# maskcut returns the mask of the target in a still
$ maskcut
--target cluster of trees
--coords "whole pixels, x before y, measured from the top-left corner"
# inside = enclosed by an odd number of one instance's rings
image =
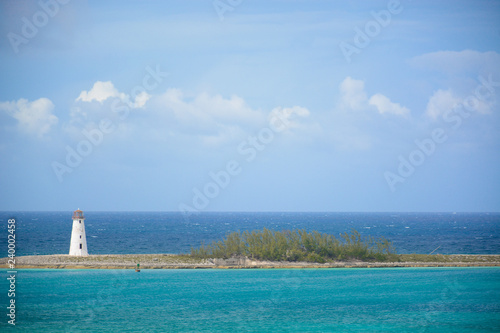
[[[335,236],[314,231],[310,232],[299,230],[273,231],[265,228],[258,231],[235,232],[228,234],[222,241],[215,241],[208,245],[203,244],[198,248],[191,248],[191,256],[199,258],[228,258],[238,256],[243,256],[259,260],[284,261],[303,261],[323,263],[334,260],[347,260],[351,259],[384,261],[397,260],[396,252],[391,242],[384,238],[375,239],[371,237],[365,238],[356,230],[342,234],[337,239]]]

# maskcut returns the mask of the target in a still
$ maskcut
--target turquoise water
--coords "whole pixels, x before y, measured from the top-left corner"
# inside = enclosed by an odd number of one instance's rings
[[[144,270],[139,273],[129,270],[19,270],[16,283],[17,325],[13,331],[31,332],[275,332],[500,332],[500,268],[395,268],[391,269],[343,269],[201,270]],[[7,281],[2,277],[0,297],[1,304],[7,304]],[[10,331],[6,316],[2,317],[0,331]],[[8,276],[4,269],[1,276]]]

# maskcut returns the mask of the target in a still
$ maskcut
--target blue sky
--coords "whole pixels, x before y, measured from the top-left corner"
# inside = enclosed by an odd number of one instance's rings
[[[0,210],[91,210],[218,211],[499,211],[500,112],[500,1],[322,1],[308,0],[132,1],[88,1],[46,0],[38,1],[3,1],[0,5],[0,85]]]

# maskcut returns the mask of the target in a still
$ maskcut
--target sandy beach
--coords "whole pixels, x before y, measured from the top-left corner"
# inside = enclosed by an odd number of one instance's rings
[[[325,264],[305,262],[283,262],[261,261],[244,258],[216,259],[196,259],[189,256],[169,254],[128,254],[126,255],[91,255],[83,257],[64,255],[47,255],[25,256],[16,257],[15,268],[49,268],[72,269],[134,269],[139,262],[141,269],[172,269],[247,268],[370,268],[393,267],[463,267],[500,266],[500,255],[438,255],[434,256],[418,255],[400,255],[400,262],[378,262],[356,261],[329,262]],[[0,268],[10,268],[7,264],[8,258],[0,258]]]

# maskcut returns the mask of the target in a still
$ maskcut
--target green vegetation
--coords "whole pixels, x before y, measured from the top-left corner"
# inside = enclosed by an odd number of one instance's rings
[[[363,238],[358,231],[353,230],[349,233],[341,234],[340,238],[327,234],[316,232],[308,232],[304,230],[282,231],[274,231],[264,228],[263,230],[248,232],[235,232],[228,234],[222,241],[215,241],[211,244],[207,245],[202,244],[198,249],[191,248],[191,256],[198,258],[228,258],[238,256],[243,256],[259,260],[282,261],[302,261],[322,263],[337,260],[350,260],[354,259],[368,261],[372,260],[379,261],[397,261],[398,257],[390,241],[384,238],[376,239],[371,237]]]

